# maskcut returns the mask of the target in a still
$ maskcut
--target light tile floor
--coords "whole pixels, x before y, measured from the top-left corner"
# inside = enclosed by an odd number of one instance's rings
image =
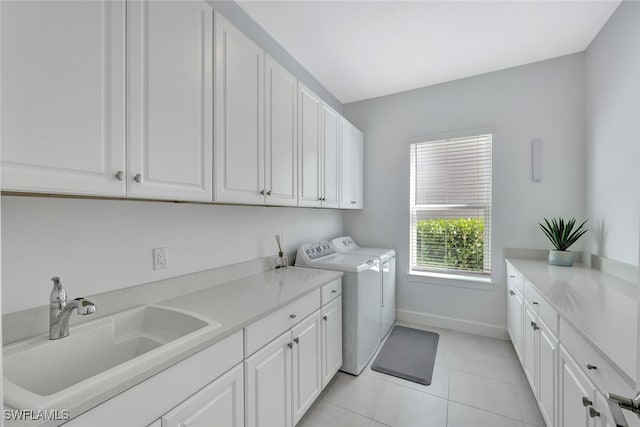
[[[438,328],[427,328],[405,323],[398,324],[438,332],[440,336],[434,372],[431,386],[425,386],[371,370],[369,365],[358,377],[339,372],[297,426],[301,427],[534,427],[544,427],[545,425],[516,355],[510,342]]]

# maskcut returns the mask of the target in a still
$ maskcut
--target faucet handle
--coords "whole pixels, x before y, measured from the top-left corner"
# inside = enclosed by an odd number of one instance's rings
[[[66,301],[66,292],[62,285],[59,277],[55,276],[50,279],[53,281],[53,288],[50,295],[50,303],[58,305],[60,310]]]

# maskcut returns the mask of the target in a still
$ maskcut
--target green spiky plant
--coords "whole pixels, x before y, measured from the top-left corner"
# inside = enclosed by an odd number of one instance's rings
[[[550,222],[547,218],[544,218],[545,225],[539,223],[540,227],[558,251],[566,251],[571,246],[583,235],[589,230],[584,227],[587,221],[587,219],[576,228],[575,229],[576,219],[572,218],[566,221],[561,218],[552,218]]]

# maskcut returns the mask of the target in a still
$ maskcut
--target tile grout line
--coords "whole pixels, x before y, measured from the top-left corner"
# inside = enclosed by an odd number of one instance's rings
[[[373,410],[370,416],[370,419],[375,421],[378,422],[383,423],[374,418],[375,413],[383,397],[389,383],[388,379],[385,383],[381,393],[376,402],[374,405]]]
[[[464,406],[485,412],[494,415],[509,419],[510,420],[521,422],[524,424],[526,424],[524,417],[522,419],[518,419],[511,416],[491,411],[485,408],[481,408],[476,406],[474,406],[468,403],[458,401],[453,399],[449,399],[448,401],[451,402]],[[522,412],[519,407],[521,414],[522,416]],[[518,404],[519,406],[519,401]]]
[[[521,403],[519,398],[518,397],[518,393],[516,389],[516,387],[513,383],[511,384],[513,392],[521,414],[522,420],[526,427],[527,422],[526,417],[525,419],[524,412],[522,406],[523,406]]]

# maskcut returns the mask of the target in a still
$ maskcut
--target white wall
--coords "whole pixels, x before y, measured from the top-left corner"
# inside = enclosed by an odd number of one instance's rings
[[[638,265],[639,249],[638,245],[640,209],[639,195],[640,133],[640,2],[623,1],[588,48],[585,55],[586,105],[586,211],[597,233],[591,233],[589,249],[592,253],[634,265]]]
[[[57,275],[61,277],[70,297],[85,296],[194,272],[278,254],[274,234],[283,234],[286,251],[292,260],[297,245],[306,241],[339,236],[342,231],[342,212],[337,210],[255,207],[102,200],[2,196],[2,300],[3,314],[47,304],[51,285],[50,277]],[[168,247],[168,268],[153,271],[152,251],[155,247]]]
[[[551,247],[536,224],[545,216],[570,216],[583,217],[584,203],[584,73],[584,54],[575,54],[559,58],[389,96],[344,105],[344,114],[365,133],[365,210],[345,214],[345,231],[365,246],[393,247],[397,250],[398,274],[398,309],[414,311],[501,327],[505,324],[506,313],[504,247],[545,248]],[[410,282],[406,278],[409,266],[409,138],[420,135],[441,133],[487,126],[494,127],[493,150],[493,287],[489,291]],[[544,145],[544,182],[534,184],[530,178],[530,140],[541,137]]]

